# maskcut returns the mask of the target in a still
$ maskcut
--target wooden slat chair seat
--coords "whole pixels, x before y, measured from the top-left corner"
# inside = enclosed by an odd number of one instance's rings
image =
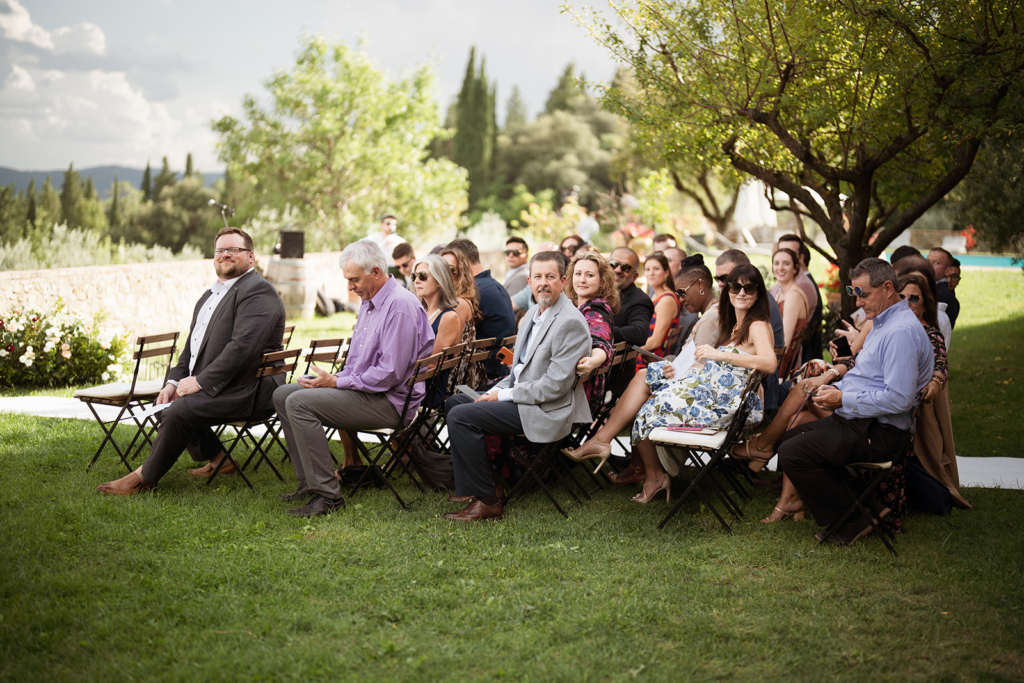
[[[285,480],[267,456],[270,450],[276,442],[287,454],[286,447],[280,437],[281,427],[275,411],[271,408],[261,412],[253,411],[253,414],[244,419],[226,420],[223,424],[236,428],[234,438],[224,450],[226,455],[208,477],[207,486],[211,485],[226,460],[230,461],[250,489],[254,491],[252,483],[245,474],[245,470],[254,457],[258,457],[253,469],[258,470],[260,464],[265,462],[281,482]],[[299,360],[301,349],[265,353],[256,374],[257,383],[267,377],[293,373]],[[247,438],[251,444],[251,450],[248,458],[240,465],[233,455],[235,448]],[[262,436],[257,437],[253,430],[258,427],[265,429]]]
[[[445,424],[444,403],[457,392],[457,374],[462,366],[469,343],[460,343],[441,350],[442,358],[436,381],[436,392],[443,392],[440,404],[436,407],[431,404],[431,394],[427,395],[419,409],[423,414],[419,416],[421,427],[418,434],[410,439],[410,444],[418,438],[422,441],[426,449],[444,453],[449,449],[447,439],[443,437]],[[446,370],[449,374],[447,384],[441,386]]]
[[[104,437],[87,467],[87,472],[93,466],[108,443],[112,446],[129,472],[133,470],[129,462],[147,444],[152,445],[152,435],[156,428],[155,416],[140,419],[134,417],[136,413],[155,401],[164,385],[172,363],[180,333],[174,332],[137,337],[136,341],[137,349],[132,356],[135,362],[131,382],[117,382],[75,391],[73,396],[86,403],[103,432]],[[127,448],[122,450],[114,439],[116,425],[127,416],[133,418],[124,424],[134,424],[135,431]],[[163,372],[160,378],[152,380],[139,380],[143,360],[159,358]],[[117,417],[110,421],[103,421],[95,406],[120,407]]]
[[[353,494],[361,488],[371,485],[371,476],[384,487],[390,490],[403,509],[409,509],[408,505],[389,481],[386,470],[395,467],[401,467],[421,491],[425,490],[409,466],[403,460],[401,456],[422,424],[422,417],[426,412],[418,410],[407,426],[396,428],[360,429],[359,432],[376,436],[381,446],[372,454],[360,438],[353,439],[360,455],[368,464],[351,488]],[[439,377],[444,352],[438,352],[415,362],[411,376],[405,385],[408,389],[398,424],[405,425],[414,388],[417,383],[423,382],[428,395],[436,384],[435,380]]]
[[[310,342],[310,347],[304,358],[306,364],[303,374],[313,374],[312,365],[317,362],[319,367],[332,374],[338,374],[344,367],[351,342],[351,337],[344,338],[331,338],[315,339]],[[326,428],[326,435],[330,445],[338,430],[331,428]],[[331,457],[335,464],[339,461],[331,449]],[[293,374],[292,381],[296,380],[294,375],[299,373],[297,369]],[[288,457],[286,451],[284,459]]]
[[[749,412],[749,400],[761,381],[762,373],[756,371],[751,373],[740,399],[740,404],[727,429],[710,433],[682,432],[661,428],[654,429],[649,436],[652,443],[662,447],[664,454],[662,462],[669,474],[681,472],[679,465],[691,465],[698,471],[682,495],[657,528],[662,528],[690,497],[695,493],[715,516],[726,531],[731,532],[731,528],[712,501],[710,493],[718,497],[723,506],[734,519],[739,521],[743,513],[737,503],[731,499],[724,485],[714,477],[716,473],[725,477],[737,492],[742,491],[740,483],[728,469],[721,466],[722,460],[733,444],[737,443],[747,431],[746,422]]]

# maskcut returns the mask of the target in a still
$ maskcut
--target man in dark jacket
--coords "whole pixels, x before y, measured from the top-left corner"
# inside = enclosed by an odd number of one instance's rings
[[[264,354],[281,350],[285,320],[284,306],[277,292],[254,268],[253,244],[249,235],[236,228],[223,228],[216,237],[214,265],[218,279],[201,297],[195,308],[190,332],[177,365],[170,371],[168,381],[155,403],[172,405],[160,413],[161,423],[149,456],[141,467],[121,479],[99,485],[98,492],[115,495],[131,495],[154,487],[186,448],[196,461],[211,460],[208,466],[189,472],[198,475],[209,475],[224,456],[222,445],[210,426],[241,419],[272,409],[272,392],[283,382],[283,374],[257,380],[256,374]],[[226,474],[234,472],[229,461],[222,466],[220,472]]]

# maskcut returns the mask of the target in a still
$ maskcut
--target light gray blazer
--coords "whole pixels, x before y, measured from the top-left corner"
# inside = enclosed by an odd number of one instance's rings
[[[513,369],[522,359],[525,364],[518,380],[512,388],[514,401],[518,406],[525,436],[534,443],[550,443],[561,439],[569,433],[574,423],[590,423],[592,419],[582,382],[573,389],[578,361],[591,353],[592,343],[588,326],[583,315],[563,293],[551,308],[543,323],[532,332],[533,340],[529,354],[524,357],[526,340],[521,328],[532,323],[533,315],[527,315],[522,321],[513,356]],[[510,374],[497,385],[499,389],[508,388],[512,382]]]

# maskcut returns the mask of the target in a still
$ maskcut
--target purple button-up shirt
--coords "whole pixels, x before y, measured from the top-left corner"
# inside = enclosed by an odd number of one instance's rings
[[[344,369],[337,376],[337,388],[385,395],[401,417],[409,389],[407,385],[416,361],[430,355],[433,349],[434,335],[423,307],[415,295],[396,284],[393,275],[371,299],[362,302]],[[405,418],[406,425],[411,421],[426,391],[423,382],[414,385]]]

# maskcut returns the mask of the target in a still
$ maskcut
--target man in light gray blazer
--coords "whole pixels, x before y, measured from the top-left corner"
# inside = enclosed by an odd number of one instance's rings
[[[451,440],[457,498],[473,499],[461,512],[444,514],[445,518],[454,521],[474,521],[502,518],[502,502],[497,495],[484,439],[488,435],[504,436],[522,434],[535,443],[550,443],[566,437],[574,424],[591,422],[592,418],[582,385],[575,386],[577,361],[591,352],[591,338],[585,318],[563,293],[565,282],[565,263],[556,252],[540,252],[530,261],[529,284],[539,307],[520,324],[511,372],[489,392],[473,402],[466,396],[455,396],[446,403],[448,432]]]

